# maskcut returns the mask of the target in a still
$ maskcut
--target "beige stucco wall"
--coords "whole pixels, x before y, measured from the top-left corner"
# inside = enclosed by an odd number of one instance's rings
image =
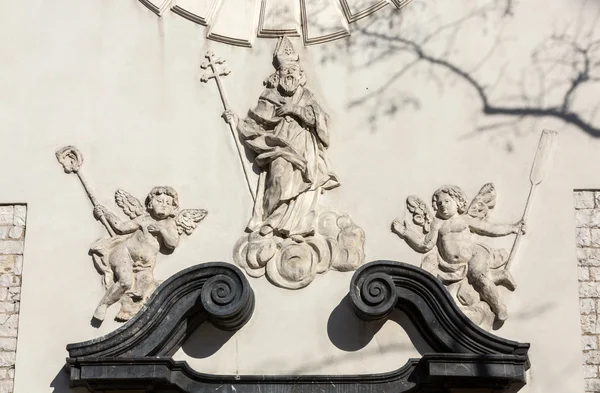
[[[198,82],[202,55],[208,48],[226,59],[233,72],[225,81],[232,109],[243,115],[262,91],[261,81],[271,73],[272,40],[256,40],[252,49],[235,48],[205,40],[205,29],[170,13],[160,20],[135,0],[4,2],[0,20],[0,88],[3,98],[0,107],[0,163],[5,169],[0,177],[0,203],[28,203],[28,226],[16,370],[15,393],[68,391],[63,367],[67,344],[100,336],[116,328],[113,309],[100,329],[90,326],[90,318],[103,290],[88,253],[90,244],[104,234],[77,179],[63,173],[54,156],[55,149],[72,143],[85,154],[84,172],[99,199],[116,212],[111,195],[120,187],[141,198],[155,185],[169,184],[178,190],[183,207],[208,209],[209,215],[190,238],[184,238],[174,254],[160,258],[155,274],[161,280],[188,266],[208,261],[231,261],[232,250],[251,212],[251,203],[228,129],[219,116],[223,110],[214,86]],[[391,220],[404,215],[404,198],[414,193],[427,200],[440,184],[458,184],[472,197],[485,182],[494,182],[500,198],[490,220],[512,223],[520,217],[529,188],[528,173],[542,128],[561,131],[553,164],[532,205],[529,228],[512,271],[519,289],[504,295],[511,315],[497,335],[532,344],[530,382],[522,392],[583,392],[572,189],[600,187],[600,142],[579,128],[552,117],[529,118],[485,116],[475,90],[454,73],[423,60],[397,78],[396,74],[416,57],[400,49],[375,60],[391,44],[356,30],[350,39],[304,48],[295,40],[311,87],[331,116],[334,130],[329,156],[343,186],[325,195],[324,202],[348,213],[365,231],[367,260],[388,259],[420,264],[420,256],[389,232]],[[419,356],[403,326],[408,327],[401,315],[388,322],[371,338],[374,328],[361,323],[338,306],[347,292],[351,273],[329,272],[297,292],[275,288],[264,279],[249,279],[256,293],[256,312],[248,325],[231,337],[205,326],[176,356],[201,371],[215,373],[285,373],[338,374],[383,372],[402,366],[408,357]],[[534,49],[556,31],[590,27],[597,13],[590,1],[583,12],[579,2],[526,0],[515,3],[512,16],[503,16],[500,2],[415,0],[405,9],[403,25],[393,25],[391,33],[419,40],[447,25],[443,34],[426,43],[427,53],[449,58],[493,89],[494,102],[523,106],[560,104],[560,90],[549,90],[538,100],[539,78],[530,66]],[[574,110],[588,116],[598,100],[597,89],[585,87],[577,93]],[[482,8],[492,7],[488,17],[468,18],[457,31],[449,24]],[[359,105],[354,102],[388,84],[390,88]],[[499,122],[510,124],[476,133],[477,128]],[[522,101],[523,90],[535,96],[526,105]],[[358,24],[365,28],[370,20],[388,11],[383,10]],[[510,248],[508,237],[492,244]],[[200,343],[217,348],[200,349]]]

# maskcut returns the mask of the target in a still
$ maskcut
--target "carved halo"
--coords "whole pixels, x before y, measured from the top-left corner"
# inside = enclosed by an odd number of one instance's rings
[[[408,4],[411,0],[328,0],[259,0],[255,1],[239,0],[138,0],[153,12],[162,17],[168,9],[189,20],[204,26],[208,26],[207,38],[228,44],[246,47],[251,47],[255,35],[259,37],[274,38],[284,35],[302,37],[305,45],[319,44],[350,36],[349,24],[366,17],[391,4],[399,9]],[[231,25],[236,25],[236,29],[231,29]]]

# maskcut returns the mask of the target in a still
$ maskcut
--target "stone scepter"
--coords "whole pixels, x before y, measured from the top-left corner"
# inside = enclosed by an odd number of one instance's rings
[[[208,73],[201,76],[200,81],[206,84],[210,79],[214,79],[217,85],[223,106],[226,111],[230,110],[221,81],[220,77],[228,75],[231,71],[227,69],[219,70],[218,65],[221,65],[226,61],[222,59],[215,59],[215,55],[209,50],[204,56],[209,60],[200,65],[202,69],[211,69],[212,73]],[[246,166],[246,162],[243,157],[242,152],[243,147],[241,145],[236,135],[234,121],[228,123],[235,144],[245,177],[249,191],[254,202],[256,199],[255,191],[252,187],[249,176],[249,172]]]
[[[57,151],[55,154],[58,161],[63,167],[65,174],[75,173],[77,175],[85,191],[94,207],[99,205],[97,200],[92,193],[88,184],[80,171],[80,168],[83,163],[83,156],[77,148],[73,146],[65,146]],[[115,233],[108,223],[104,215],[100,215],[100,220],[107,230],[110,236],[114,238]]]

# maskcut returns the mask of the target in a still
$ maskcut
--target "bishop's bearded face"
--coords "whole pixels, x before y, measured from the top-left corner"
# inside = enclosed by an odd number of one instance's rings
[[[292,95],[295,93],[301,82],[301,74],[302,72],[299,66],[294,64],[289,65],[283,65],[278,69],[279,75],[279,88],[281,93],[288,96]]]

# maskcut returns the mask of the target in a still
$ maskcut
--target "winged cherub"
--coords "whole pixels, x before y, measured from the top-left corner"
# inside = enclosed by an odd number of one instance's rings
[[[136,198],[121,189],[115,192],[115,202],[131,220],[122,220],[103,206],[97,205],[94,209],[94,218],[99,219],[103,216],[116,233],[115,237],[101,239],[92,245],[90,251],[97,269],[103,276],[103,281],[106,291],[95,311],[94,318],[100,321],[104,320],[107,308],[116,302],[121,301],[121,309],[115,319],[119,321],[125,321],[131,318],[143,305],[158,285],[153,275],[153,271],[158,253],[168,254],[177,247],[181,234],[190,235],[197,225],[206,215],[208,211],[201,209],[191,209],[178,211],[179,203],[177,192],[172,187],[162,186],[152,188],[145,201],[145,206]]]
[[[417,197],[412,196],[407,199],[407,209],[412,214],[413,222],[422,229],[421,233],[408,227],[406,221],[394,220],[392,230],[417,252],[428,253],[437,247],[437,253],[426,255],[423,261],[423,268],[430,271],[435,270],[442,281],[447,284],[467,279],[467,283],[478,293],[481,300],[488,304],[496,319],[502,322],[508,318],[507,309],[500,297],[496,285],[503,285],[510,290],[515,290],[515,283],[510,273],[505,269],[500,269],[508,261],[508,253],[503,249],[494,249],[472,238],[472,233],[488,237],[498,237],[512,234],[525,233],[525,224],[522,220],[512,225],[496,224],[486,221],[489,210],[496,205],[496,193],[492,183],[485,184],[469,206],[465,193],[459,187],[451,185],[443,186],[433,193],[432,202],[435,218],[427,205]],[[465,299],[468,291],[459,289],[458,297],[466,306],[469,301]]]

